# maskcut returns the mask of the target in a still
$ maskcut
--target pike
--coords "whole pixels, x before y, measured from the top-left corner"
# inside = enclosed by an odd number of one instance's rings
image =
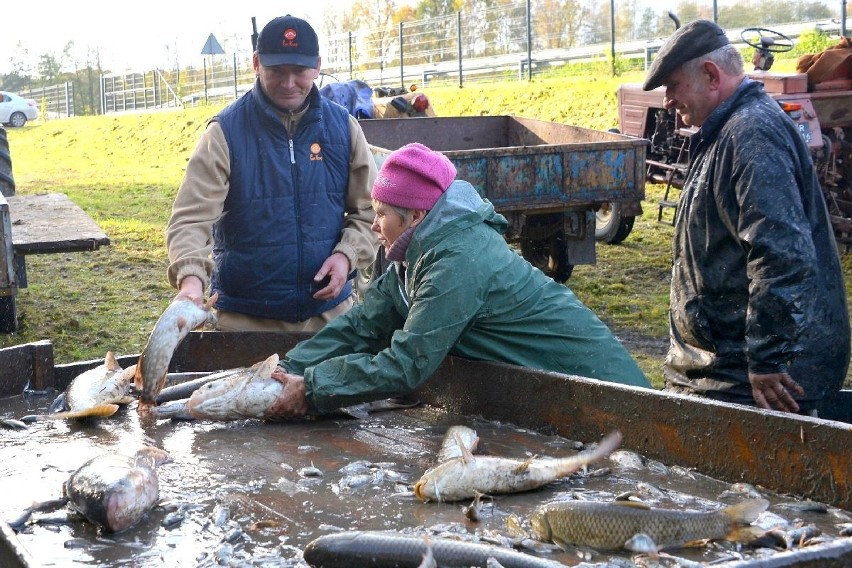
[[[129,392],[131,383],[136,369],[135,365],[123,370],[112,352],[108,351],[105,356],[103,364],[82,373],[73,379],[64,392],[53,402],[50,415],[31,415],[23,418],[24,423],[43,420],[80,419],[94,417],[105,417],[113,415],[121,405],[131,403],[133,399]]]
[[[581,452],[575,456],[564,458],[540,458],[536,456],[523,460],[492,456],[474,456],[461,440],[457,442],[463,456],[439,463],[425,472],[414,488],[415,495],[421,500],[450,502],[473,498],[478,493],[489,495],[521,492],[535,489],[568,475],[589,464],[604,458],[619,446],[622,435],[616,431],[604,437],[594,449]]]
[[[134,380],[135,389],[140,393],[139,411],[145,413],[156,404],[156,397],[165,384],[169,365],[177,345],[194,329],[201,327],[213,317],[212,307],[218,299],[218,294],[214,293],[202,307],[189,298],[176,299],[163,311],[151,333],[137,364]]]
[[[721,539],[737,541],[750,541],[764,532],[749,526],[770,504],[766,499],[751,499],[715,511],[701,512],[652,508],[644,504],[626,501],[604,502],[580,501],[561,501],[545,504],[536,509],[530,518],[533,536],[539,540],[555,543],[560,546],[574,545],[613,550],[627,548],[627,542],[639,533],[649,536],[658,548],[677,547],[692,541]]]
[[[379,532],[353,531],[321,536],[308,544],[303,553],[304,560],[312,567],[362,568],[407,567],[415,568],[424,565],[424,559],[431,557],[437,566],[449,568],[490,567],[489,559],[493,559],[506,568],[553,568],[565,566],[558,562],[529,555],[503,547],[479,543],[465,542],[444,538],[421,537]]]

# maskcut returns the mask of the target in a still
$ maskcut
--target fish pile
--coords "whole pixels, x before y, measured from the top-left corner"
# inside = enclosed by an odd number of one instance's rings
[[[156,467],[168,460],[168,453],[146,445],[133,455],[109,454],[97,456],[86,462],[63,483],[63,495],[68,501],[68,506],[93,523],[112,533],[121,532],[137,524],[159,499],[159,485]]]
[[[189,332],[202,326],[213,318],[212,306],[216,303],[219,295],[214,293],[207,302],[200,306],[190,299],[186,298],[175,299],[160,316],[151,333],[137,364],[133,384],[140,395],[139,413],[145,413],[156,404],[156,397],[165,385],[169,365],[176,348]]]
[[[616,431],[607,435],[592,449],[581,452],[575,456],[563,458],[540,458],[536,456],[523,460],[493,456],[474,456],[461,440],[456,442],[463,455],[439,463],[426,471],[414,487],[415,496],[424,501],[439,501],[448,502],[474,498],[478,494],[490,495],[522,492],[536,489],[575,472],[581,468],[606,457],[621,444],[621,434]]]
[[[539,540],[554,543],[563,547],[570,545],[588,546],[599,549],[629,549],[628,542],[637,535],[647,535],[656,548],[678,547],[692,541],[721,539],[748,542],[763,534],[749,525],[770,505],[766,499],[750,499],[715,511],[683,511],[650,507],[644,504],[630,501],[601,502],[572,500],[548,503],[537,508],[530,517],[533,536]]]

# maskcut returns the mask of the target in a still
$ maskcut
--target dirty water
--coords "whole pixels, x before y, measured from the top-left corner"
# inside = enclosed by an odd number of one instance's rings
[[[62,483],[87,460],[102,453],[131,453],[146,441],[169,452],[172,461],[159,467],[160,503],[137,526],[117,535],[104,534],[65,508],[52,512],[36,512],[16,538],[41,566],[157,567],[164,566],[306,566],[300,555],[306,544],[319,536],[343,530],[397,530],[423,534],[450,534],[483,542],[509,545],[513,539],[506,522],[514,514],[527,528],[526,519],[537,506],[553,499],[577,498],[607,500],[631,491],[653,506],[706,510],[741,501],[754,488],[727,484],[692,472],[642,459],[632,453],[619,451],[608,460],[537,491],[483,500],[478,523],[468,519],[462,510],[470,503],[422,503],[413,497],[412,486],[433,462],[448,427],[458,423],[474,428],[481,439],[476,453],[514,457],[574,455],[586,440],[574,441],[475,418],[455,416],[429,407],[379,413],[362,420],[339,417],[288,424],[241,421],[226,423],[163,421],[143,428],[133,405],[108,418],[82,422],[51,421],[34,423],[25,430],[0,430],[0,478],[2,482],[0,514],[8,522],[33,503],[60,497]],[[759,492],[772,502],[764,522],[791,523],[796,519],[817,525],[827,539],[838,538],[840,524],[852,522],[851,514],[832,508],[817,512],[787,507],[795,498]],[[632,555],[575,547],[563,552],[547,544],[526,542],[523,551],[571,565],[629,559]],[[678,549],[671,553],[696,561],[713,562],[755,557],[756,552],[723,542],[700,549]],[[45,412],[53,397],[31,396],[0,399],[0,419]]]

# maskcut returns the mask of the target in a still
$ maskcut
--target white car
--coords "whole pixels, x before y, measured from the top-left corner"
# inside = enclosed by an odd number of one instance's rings
[[[34,120],[38,118],[39,114],[38,107],[36,101],[32,99],[26,99],[12,93],[0,91],[0,124],[21,127],[25,125],[28,120]]]

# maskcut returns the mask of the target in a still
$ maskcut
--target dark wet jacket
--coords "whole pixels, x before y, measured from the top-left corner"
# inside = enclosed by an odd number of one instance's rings
[[[690,142],[691,162],[679,203],[674,240],[670,314],[671,345],[665,368],[666,382],[729,401],[754,404],[747,373],[788,372],[806,390],[803,409],[839,389],[846,375],[850,353],[850,333],[844,282],[837,249],[821,189],[806,145],[795,125],[757,83],[748,79],[710,115]]]
[[[303,321],[332,309],[351,295],[351,283],[347,282],[340,294],[332,300],[319,301],[312,298],[313,278],[339,241],[343,225],[349,174],[350,141],[347,110],[320,96],[316,88],[311,90],[309,107],[292,138],[257,82],[251,91],[218,114],[217,119],[222,128],[230,151],[231,167],[230,187],[225,203],[225,213],[213,226],[214,245],[212,255],[215,262],[211,290],[219,293],[218,309],[293,322]]]
[[[411,392],[429,378],[448,354],[479,360],[496,361],[646,387],[651,387],[635,362],[606,326],[563,285],[553,281],[509,248],[502,235],[509,223],[466,182],[456,180],[415,230],[405,253],[407,269],[398,261],[366,291],[364,302],[335,319],[313,337],[294,347],[280,364],[291,373],[304,375],[308,402],[316,412],[329,412],[341,407]]]

